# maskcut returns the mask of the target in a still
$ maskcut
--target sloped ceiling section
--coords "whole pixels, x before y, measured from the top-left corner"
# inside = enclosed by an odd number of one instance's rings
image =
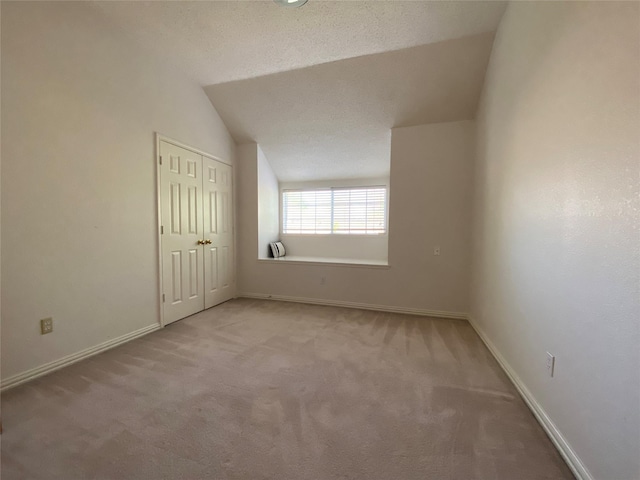
[[[470,119],[474,118],[493,42],[493,32],[410,48],[354,58],[254,78],[208,86],[204,89],[237,143],[258,142],[280,181],[300,181],[355,178],[383,177],[389,175],[390,129],[396,127]]]
[[[271,0],[253,1],[162,1],[90,2],[91,7],[98,9],[120,27],[122,33],[147,46],[150,51],[169,60],[203,86],[259,76],[360,56],[412,47],[496,30],[507,3],[500,1],[337,1],[311,0],[301,8],[282,8]]]

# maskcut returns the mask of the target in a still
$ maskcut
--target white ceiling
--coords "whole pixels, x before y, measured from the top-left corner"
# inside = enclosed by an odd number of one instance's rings
[[[163,56],[171,59],[203,86],[275,73],[342,59],[406,48],[495,30],[505,8],[506,2],[466,1],[334,1],[310,0],[302,8],[283,8],[271,1],[112,1],[92,3],[131,36]]]
[[[98,2],[90,4],[112,21],[124,34],[174,65],[203,86],[237,142],[258,141],[280,179],[285,181],[384,176],[389,172],[389,129],[393,126],[473,118],[491,46],[492,35],[484,35],[453,41],[448,40],[495,31],[505,8],[506,2],[464,1],[331,1],[311,0],[302,8],[282,8],[271,1],[156,2]]]

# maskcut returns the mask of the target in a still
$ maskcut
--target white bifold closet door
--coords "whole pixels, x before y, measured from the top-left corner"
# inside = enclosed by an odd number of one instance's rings
[[[230,287],[232,275],[232,249],[233,245],[232,222],[232,200],[231,167],[205,156],[203,158],[204,236],[206,243],[204,247],[204,295],[205,303],[204,308],[209,308],[230,299],[232,294]]]
[[[233,267],[232,190],[231,166],[167,142],[160,141],[160,197],[163,307],[164,323],[167,324],[223,302],[230,299],[233,294],[231,287]]]

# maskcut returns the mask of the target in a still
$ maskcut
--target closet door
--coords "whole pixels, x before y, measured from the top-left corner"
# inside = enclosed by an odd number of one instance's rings
[[[200,311],[204,309],[204,265],[202,241],[203,237],[202,172],[203,156],[161,140],[160,145],[160,154],[162,161],[160,167],[161,237],[164,323],[167,324]]]
[[[205,308],[209,308],[232,298],[233,246],[232,187],[232,171],[231,166],[204,156],[203,161],[204,232],[205,298]]]

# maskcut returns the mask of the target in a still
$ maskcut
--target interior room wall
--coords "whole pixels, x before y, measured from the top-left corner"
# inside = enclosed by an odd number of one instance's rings
[[[202,89],[173,68],[139,49],[94,12],[90,4],[71,2],[2,2],[1,50],[2,74],[2,187],[2,380],[158,323],[159,314],[155,131],[210,153],[230,163],[236,146]],[[53,316],[54,333],[40,336],[39,319]]]
[[[270,249],[269,245],[271,242],[278,241],[280,236],[279,231],[279,182],[262,150],[259,145],[256,147],[257,157],[258,209],[258,254],[259,258],[269,258],[270,254]]]
[[[640,364],[640,261],[638,244],[640,223],[639,158],[640,145],[640,3],[595,2],[514,2],[509,5],[496,37],[478,115],[478,161],[476,177],[472,319],[535,399],[585,468],[580,473],[587,479],[640,479],[640,378],[637,371]],[[546,351],[556,356],[554,377],[549,376],[546,366]]]
[[[298,257],[326,259],[359,260],[368,260],[386,262],[388,255],[388,235],[288,235],[282,234],[281,237],[289,257]]]
[[[2,205],[1,200],[2,196],[1,191],[2,180],[1,175],[2,169],[1,165],[2,151],[1,147],[0,148],[0,272],[2,271],[1,259],[2,257],[2,251],[1,240],[2,236],[1,229]],[[1,365],[1,361],[2,349],[1,347],[2,343],[2,305],[1,298],[2,296],[0,292],[0,363]],[[2,9],[0,5],[0,47],[1,49],[2,27],[1,29],[2,21]],[[0,114],[0,145],[2,145],[2,120]],[[1,72],[2,70],[0,60],[0,105],[1,103],[1,88],[2,82],[1,80],[2,76]],[[1,281],[2,275],[0,274],[0,291],[2,293]],[[1,428],[1,405],[0,407],[0,430]],[[2,374],[0,370],[0,379],[2,378]]]
[[[242,292],[243,280],[252,274],[252,267],[259,257],[259,221],[258,206],[259,202],[258,195],[258,145],[254,143],[241,144],[236,147],[235,167],[236,179],[235,203],[237,215],[236,256],[238,292]]]
[[[239,198],[238,204],[240,249],[239,256],[241,267],[238,291],[245,294],[272,296],[398,308],[410,310],[447,312],[464,314],[468,307],[469,258],[471,209],[471,192],[474,151],[474,121],[463,121],[392,129],[390,192],[389,268],[379,267],[288,264],[281,262],[258,261],[256,253],[257,226],[256,171],[255,162],[244,161],[245,150],[252,156],[255,146],[240,146],[238,150]],[[441,256],[433,256],[434,246],[441,246]]]

